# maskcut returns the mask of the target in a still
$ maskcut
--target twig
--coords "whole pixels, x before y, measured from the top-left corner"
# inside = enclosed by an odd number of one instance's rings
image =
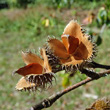
[[[110,66],[108,65],[104,65],[97,63],[93,61],[87,65],[89,68],[99,68],[106,69],[110,69]]]
[[[51,106],[54,102],[62,96],[71,91],[81,86],[94,80],[96,80],[91,78],[88,77],[88,78],[82,81],[67,88],[60,92],[58,92],[55,94],[54,94],[46,99],[45,99],[39,103],[32,107],[31,108],[30,110],[42,110],[43,108],[47,108]],[[110,74],[110,70],[105,70],[104,72],[100,72],[99,75],[99,77],[97,79],[101,79],[99,78],[104,77]]]

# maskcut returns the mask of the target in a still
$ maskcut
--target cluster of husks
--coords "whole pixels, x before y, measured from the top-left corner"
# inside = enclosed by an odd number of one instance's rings
[[[14,72],[23,76],[20,80],[16,86],[16,89],[19,90],[24,90],[22,89],[29,90],[36,90],[39,88],[45,89],[47,87],[48,83],[51,84],[52,84],[53,79],[55,78],[54,75],[57,71],[63,70],[67,71],[74,72],[78,69],[84,67],[86,64],[86,67],[88,63],[92,61],[92,60],[95,55],[95,47],[94,43],[92,43],[89,36],[85,34],[82,28],[76,21],[73,20],[69,22],[69,23],[65,28],[63,33],[61,36],[61,40],[55,39],[57,38],[52,38],[47,41],[47,45],[43,48],[42,48],[40,53],[42,57],[42,59],[38,56],[30,52],[26,53],[22,52],[22,57],[24,61],[26,64],[27,65],[21,68]]]
[[[55,78],[50,65],[49,66],[49,61],[44,48],[42,48],[41,51],[41,55],[43,59],[42,59],[38,56],[30,52],[22,52],[22,57],[24,61],[26,64],[27,65],[23,67],[14,72],[15,73],[17,73],[23,76],[19,81],[16,86],[16,89],[19,90],[27,90],[31,91],[30,90],[34,91],[38,89],[44,89],[48,87],[47,83],[48,84],[51,85],[54,78]]]
[[[92,42],[90,36],[85,34],[85,32],[82,28],[76,21],[72,20],[72,22],[71,20],[67,26],[66,26],[62,35],[61,36],[61,40],[60,40],[53,38],[52,38],[48,40],[48,49],[49,53],[51,51],[54,55],[55,57],[56,55],[59,61],[62,66],[62,68],[66,70],[66,71],[70,71],[72,72],[82,68],[83,67],[84,69],[84,66],[87,67],[87,64],[91,62],[92,60],[96,55],[96,47],[95,43]]]

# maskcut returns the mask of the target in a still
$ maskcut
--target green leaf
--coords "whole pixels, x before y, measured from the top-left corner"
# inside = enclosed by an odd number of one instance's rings
[[[70,82],[69,75],[70,74],[65,74],[63,78],[62,79],[62,86],[65,88],[71,84]]]
[[[98,36],[96,43],[98,47],[102,42],[102,40],[101,36]]]
[[[101,26],[105,23],[107,23],[108,16],[107,12],[104,7],[101,7],[98,13],[97,18],[97,22],[99,26]]]

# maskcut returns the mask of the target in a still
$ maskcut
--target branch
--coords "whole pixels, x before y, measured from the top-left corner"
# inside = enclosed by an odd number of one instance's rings
[[[43,108],[47,108],[51,106],[55,101],[67,93],[81,86],[94,80],[96,80],[91,78],[88,77],[88,78],[84,80],[69,87],[60,92],[58,92],[55,94],[54,94],[46,99],[45,99],[39,103],[32,107],[31,108],[30,110],[42,110]],[[97,79],[101,79],[99,78],[104,77],[110,74],[110,70],[105,70],[104,72],[100,72],[99,75],[99,77]]]
[[[109,65],[105,65],[99,64],[93,61],[87,65],[87,67],[92,68],[99,68],[106,69],[110,69],[110,66]]]

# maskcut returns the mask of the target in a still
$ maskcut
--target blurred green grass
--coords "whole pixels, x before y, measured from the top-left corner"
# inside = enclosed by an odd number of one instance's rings
[[[60,10],[55,10],[52,8],[48,8],[41,6],[37,7],[31,8],[25,10],[23,9],[4,10],[0,11],[0,110],[14,110],[12,109],[21,110],[26,110],[43,99],[49,96],[58,91],[63,89],[62,85],[61,84],[61,77],[59,77],[60,72],[56,75],[57,83],[54,83],[52,88],[47,91],[40,92],[36,91],[35,93],[23,92],[19,92],[15,90],[15,86],[20,77],[19,75],[12,76],[12,72],[17,69],[24,65],[24,64],[21,57],[20,52],[22,49],[24,51],[29,49],[30,50],[35,51],[36,49],[36,53],[39,54],[38,49],[40,46],[41,48],[44,43],[46,43],[47,36],[50,35],[50,37],[54,35],[56,38],[60,38],[64,28],[69,21],[70,20],[74,18],[72,13],[75,9],[68,11],[69,10],[58,11]],[[95,99],[83,97],[85,96],[83,95],[87,93],[96,95],[100,98],[101,97],[110,97],[110,92],[109,94],[110,89],[109,85],[110,81],[109,80],[110,76],[103,78],[81,87],[67,94],[61,98],[61,99],[54,103],[52,107],[48,108],[48,110],[79,110],[83,110],[88,106],[94,101],[94,100]],[[103,64],[110,64],[110,37],[110,33],[109,29],[106,28],[106,29],[103,34],[103,42],[98,48],[98,54],[95,60],[96,61]],[[84,79],[85,76],[78,74],[79,75],[75,75],[75,77],[71,78],[71,80],[72,84],[73,84],[83,79]],[[49,19],[50,23],[48,27],[45,27],[45,22],[44,25],[45,19]],[[76,19],[81,20],[80,15],[75,17],[78,18]]]

